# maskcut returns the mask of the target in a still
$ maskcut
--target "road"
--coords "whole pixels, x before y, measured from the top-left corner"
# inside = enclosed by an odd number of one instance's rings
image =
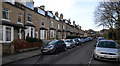
[[[89,65],[94,64],[113,64],[111,65],[115,64],[120,65],[120,63],[118,62],[111,62],[98,60],[94,60],[92,56],[93,56],[94,44],[96,44],[96,40],[92,40],[92,41],[84,43],[81,45],[71,49],[67,49],[66,51],[62,52],[52,55],[42,55],[42,54],[39,56],[37,56],[30,58],[20,61],[12,63],[13,64],[85,64]]]

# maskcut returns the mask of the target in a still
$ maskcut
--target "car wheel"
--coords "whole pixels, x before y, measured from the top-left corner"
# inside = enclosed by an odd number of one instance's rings
[[[66,51],[66,47],[65,46],[64,51]]]
[[[57,53],[56,48],[52,48],[54,49],[50,52],[53,54],[56,54]]]

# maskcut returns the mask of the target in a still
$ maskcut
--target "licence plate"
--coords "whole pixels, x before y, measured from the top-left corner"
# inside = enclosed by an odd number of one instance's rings
[[[105,58],[113,58],[113,56],[108,56],[104,55]]]

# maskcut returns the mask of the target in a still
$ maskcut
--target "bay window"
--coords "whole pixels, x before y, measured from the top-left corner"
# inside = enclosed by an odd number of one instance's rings
[[[50,30],[50,38],[55,38],[55,30]]]
[[[3,37],[3,29],[1,24],[0,27],[0,41],[4,40],[2,39]]]
[[[47,39],[47,31],[45,30],[40,30],[40,39]]]

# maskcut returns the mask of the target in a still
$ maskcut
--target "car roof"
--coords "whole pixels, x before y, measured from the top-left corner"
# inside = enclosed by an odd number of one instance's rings
[[[99,40],[101,41],[105,41],[116,42],[114,40]]]

